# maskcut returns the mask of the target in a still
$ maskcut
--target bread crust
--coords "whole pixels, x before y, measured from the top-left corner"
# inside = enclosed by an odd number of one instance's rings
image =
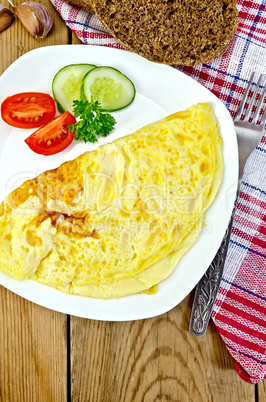
[[[129,2],[128,0],[67,0],[76,3],[86,3],[86,7],[96,15],[111,35],[124,47],[152,61],[172,65],[195,65],[212,61],[226,51],[236,31],[238,24],[238,12],[235,0],[137,0]]]
[[[87,10],[91,12],[94,10],[92,0],[66,0],[67,3],[73,5]]]

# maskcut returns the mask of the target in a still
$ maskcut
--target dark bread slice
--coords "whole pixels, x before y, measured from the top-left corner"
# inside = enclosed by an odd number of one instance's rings
[[[81,0],[87,3],[91,10],[96,15],[106,28],[108,32],[116,38],[118,42],[128,49],[152,61],[173,65],[194,65],[213,60],[222,54],[228,47],[237,28],[238,20],[238,13],[235,0],[115,0]]]

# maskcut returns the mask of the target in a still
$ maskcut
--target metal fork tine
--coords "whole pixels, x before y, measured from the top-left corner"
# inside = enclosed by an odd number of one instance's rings
[[[245,107],[246,100],[248,96],[250,88],[252,84],[255,73],[253,72],[249,82],[248,85],[248,86],[245,92],[242,100],[237,111],[235,118],[236,119],[240,120],[242,114],[244,110],[244,105]]]
[[[266,93],[266,87],[265,87],[261,95],[260,101],[255,114],[254,119],[254,123],[256,123],[259,119],[260,112],[263,104]],[[264,111],[264,114],[262,116],[261,124],[265,124],[266,120],[266,111]]]
[[[251,100],[250,101],[248,108],[246,112],[246,114],[244,118],[244,121],[249,121],[250,117],[251,117],[252,109],[255,103],[258,91],[259,91],[259,87],[261,86],[263,79],[263,74],[261,74],[254,90],[254,92]]]

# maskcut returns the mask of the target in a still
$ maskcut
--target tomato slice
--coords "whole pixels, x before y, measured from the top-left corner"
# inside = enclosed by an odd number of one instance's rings
[[[69,112],[65,112],[47,124],[41,127],[27,138],[26,138],[25,142],[30,148],[30,149],[39,154],[46,155],[53,155],[62,151],[69,146],[72,142],[75,134],[68,129],[69,125],[76,123],[75,117]]]
[[[1,115],[3,120],[8,124],[14,127],[27,129],[28,128],[36,128],[41,126],[52,120],[55,115],[56,111],[56,107],[54,99],[49,95],[44,93],[36,92],[24,92],[7,97],[1,104]]]

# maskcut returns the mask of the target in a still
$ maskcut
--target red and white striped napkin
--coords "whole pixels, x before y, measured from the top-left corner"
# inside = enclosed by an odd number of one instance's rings
[[[266,378],[266,133],[260,144],[252,154],[247,162],[238,200],[230,243],[222,281],[212,315],[215,324],[230,353],[236,360],[235,369],[243,379],[253,384],[257,383]],[[174,66],[181,71],[195,79],[214,93],[226,106],[233,118],[239,105],[252,72],[266,73],[266,0],[237,0],[239,15],[239,26],[229,48],[223,55],[212,62],[192,67]],[[109,46],[122,48],[113,37],[109,35],[98,19],[89,12],[68,4],[63,0],[50,0],[69,28],[86,44]]]

